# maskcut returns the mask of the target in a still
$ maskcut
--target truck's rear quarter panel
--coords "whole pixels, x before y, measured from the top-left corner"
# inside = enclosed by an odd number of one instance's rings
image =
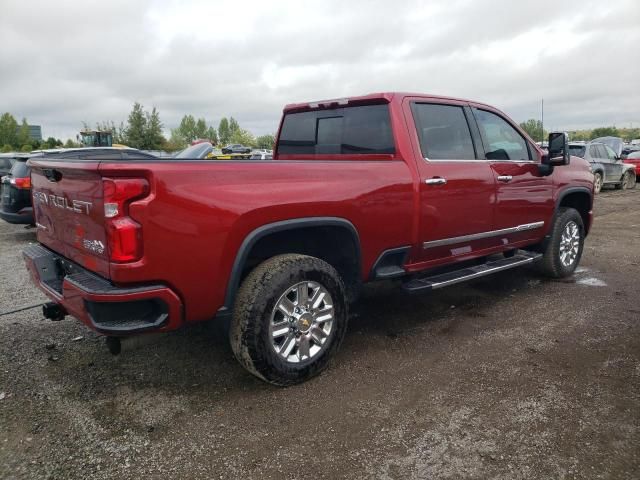
[[[329,161],[316,160],[312,161],[175,161],[142,163],[102,163],[99,172],[104,176],[129,176],[134,171],[150,180],[151,196],[130,206],[130,216],[143,225],[144,256],[138,262],[111,266],[110,277],[115,284],[122,285],[156,281],[168,284],[184,299],[186,321],[196,321],[210,319],[222,305],[235,257],[242,242],[252,230],[270,223],[290,219],[327,216],[343,218],[353,223],[360,235],[362,258],[362,278],[366,277],[374,261],[383,249],[403,245],[412,237],[413,192],[412,173],[403,161]]]

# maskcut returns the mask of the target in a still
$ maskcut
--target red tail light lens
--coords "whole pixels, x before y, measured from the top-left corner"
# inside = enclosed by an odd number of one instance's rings
[[[140,225],[128,216],[129,203],[147,196],[149,189],[148,182],[144,179],[130,179],[104,178],[103,186],[104,211],[110,257],[113,262],[129,262],[139,260],[142,256],[142,230]]]
[[[11,178],[9,183],[13,184],[16,188],[21,189],[30,189],[31,187],[31,179],[30,177],[27,177],[23,178]]]

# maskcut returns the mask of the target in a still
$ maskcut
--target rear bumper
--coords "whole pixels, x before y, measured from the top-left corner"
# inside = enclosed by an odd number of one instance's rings
[[[21,210],[17,213],[8,212],[4,210],[0,209],[0,218],[9,223],[16,224],[34,224],[33,211],[32,207],[28,207]]]
[[[162,284],[120,288],[39,244],[27,246],[22,253],[33,281],[51,300],[59,304],[71,315],[79,319],[93,330],[110,335],[128,335],[136,333],[152,331],[169,331],[177,328],[183,324],[183,306],[179,297],[168,287]]]

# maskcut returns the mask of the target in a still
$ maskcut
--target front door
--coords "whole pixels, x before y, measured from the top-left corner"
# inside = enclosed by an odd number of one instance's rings
[[[420,174],[420,193],[419,253],[416,261],[427,266],[457,260],[462,260],[479,256],[479,251],[487,246],[485,234],[492,229],[495,192],[494,178],[488,162],[477,158],[477,149],[470,131],[468,110],[463,102],[440,103],[425,103],[417,101],[411,103],[412,122],[415,126],[421,155],[418,159],[418,170]]]
[[[496,181],[496,201],[494,221],[494,228],[497,240],[504,245],[539,238],[548,229],[544,222],[553,217],[554,204],[552,192],[553,184],[550,176],[542,176],[539,171],[539,160],[533,158],[533,148],[514,126],[498,113],[474,107],[473,113],[478,125],[485,153],[485,158],[490,162],[490,166]]]

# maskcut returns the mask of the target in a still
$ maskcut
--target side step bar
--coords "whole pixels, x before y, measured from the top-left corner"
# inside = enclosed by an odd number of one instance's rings
[[[518,251],[514,256],[507,258],[502,258],[479,265],[441,274],[425,277],[415,278],[403,284],[403,288],[409,292],[417,292],[436,289],[463,282],[495,273],[501,271],[529,264],[542,258],[542,254],[522,251]]]

